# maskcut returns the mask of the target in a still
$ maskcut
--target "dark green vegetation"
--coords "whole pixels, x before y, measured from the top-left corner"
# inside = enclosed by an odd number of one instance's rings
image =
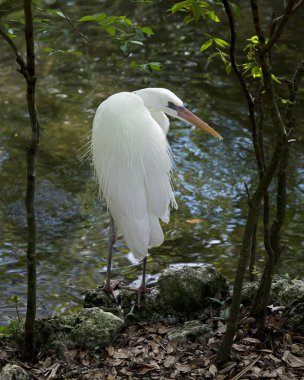
[[[121,17],[89,16],[76,23],[78,18],[91,13],[90,9],[76,5],[66,10],[48,10],[48,21],[42,17],[37,20],[38,57],[44,63],[41,67],[40,111],[47,126],[38,169],[40,173],[41,199],[37,195],[39,227],[40,255],[42,260],[53,264],[49,271],[42,267],[40,284],[48,276],[57,278],[58,266],[64,275],[81,261],[87,267],[99,261],[100,247],[88,247],[100,239],[96,235],[100,212],[92,201],[96,196],[88,182],[88,165],[79,169],[75,153],[84,129],[74,130],[85,121],[79,117],[79,103],[83,105],[83,112],[93,113],[96,106],[106,95],[120,90],[151,86],[162,86],[170,88],[182,98],[198,106],[205,119],[224,135],[225,146],[205,139],[199,133],[180,130],[172,137],[173,150],[177,156],[178,170],[181,181],[181,212],[173,216],[173,223],[169,227],[167,244],[152,253],[149,269],[155,272],[169,263],[184,261],[211,261],[220,269],[225,265],[225,270],[231,273],[241,240],[248,195],[252,196],[243,249],[243,257],[239,269],[245,270],[253,244],[258,246],[257,253],[263,252],[263,234],[269,258],[268,263],[270,284],[274,263],[279,260],[271,256],[272,250],[281,251],[277,237],[281,226],[275,225],[268,237],[269,222],[276,211],[264,207],[264,227],[256,224],[262,197],[265,205],[275,200],[275,185],[266,195],[265,190],[270,182],[267,166],[270,161],[274,170],[277,165],[285,140],[278,145],[273,161],[266,155],[257,153],[263,144],[267,152],[274,138],[271,124],[283,130],[280,119],[274,111],[273,100],[281,110],[289,103],[288,87],[284,81],[292,77],[302,50],[293,47],[299,37],[295,33],[297,20],[285,30],[282,42],[271,59],[276,74],[271,76],[264,56],[255,50],[257,42],[255,34],[259,35],[262,52],[264,44],[256,14],[254,28],[248,8],[243,8],[237,31],[239,39],[248,41],[245,79],[249,73],[259,82],[263,76],[267,99],[272,94],[272,100],[264,102],[263,91],[252,90],[254,83],[253,78],[248,79],[248,85],[261,106],[269,107],[272,121],[266,119],[263,125],[265,138],[257,137],[254,143],[260,183],[258,191],[254,193],[256,179],[252,148],[249,139],[247,113],[238,83],[219,74],[221,70],[231,71],[228,54],[228,26],[223,22],[224,29],[217,27],[217,17],[209,10],[203,12],[208,22],[208,35],[202,33],[201,28],[194,24],[183,25],[179,17],[170,15],[172,23],[166,21],[169,17],[164,11],[168,5],[164,3],[133,5],[133,9],[116,8],[117,3],[107,10],[112,14],[121,14],[124,10],[129,18]],[[3,190],[7,200],[4,221],[5,243],[15,223],[20,223],[17,235],[7,242],[25,244],[19,231],[22,224],[19,201],[20,193],[15,176],[13,187],[9,179],[12,171],[16,172],[16,161],[8,173]],[[299,204],[304,204],[299,186],[299,197],[289,197],[287,212],[288,228],[291,248],[284,249],[283,255],[291,255],[291,261],[299,262],[290,254],[300,255],[301,234],[297,244],[298,227],[291,224],[292,217],[301,223]],[[292,152],[288,187],[294,189],[301,169],[298,164],[301,140]],[[198,21],[197,8],[183,5],[200,3],[193,1],[174,8],[174,12],[185,11],[188,22],[192,16]],[[15,135],[10,127],[13,123],[17,134],[21,133],[13,117],[7,124],[4,136],[14,147]],[[21,115],[17,104],[8,96],[8,115]],[[3,166],[12,165],[11,152],[4,143]],[[58,33],[59,20],[57,16],[61,17],[61,24],[70,27],[65,40]],[[56,75],[63,67],[65,71],[66,91]],[[271,10],[269,4],[260,8],[262,21]],[[130,263],[128,257],[121,255],[116,260],[120,266]],[[150,74],[144,70],[160,68],[157,62],[162,62],[163,71]],[[97,211],[91,219],[83,215],[95,206]],[[282,99],[274,99],[271,88],[275,85]],[[99,277],[90,280],[85,274],[82,284],[100,281]],[[96,38],[96,21],[104,32]],[[152,35],[151,28],[145,25],[151,25],[156,34],[147,43],[145,38]],[[245,273],[239,271],[239,290]],[[135,72],[129,68],[143,70],[135,80]],[[71,282],[71,288],[79,294],[78,285]],[[238,299],[233,307],[235,317],[238,312]],[[256,310],[264,310],[266,297]],[[19,253],[14,256],[22,264],[23,257]],[[47,290],[54,279],[45,282]],[[69,23],[63,12],[69,11]],[[79,40],[71,47],[75,35]],[[65,126],[57,129],[56,125],[62,125],[63,118]],[[51,206],[46,208],[45,196]],[[80,56],[78,52],[85,49],[86,53]],[[5,248],[7,253],[11,255],[11,248]],[[299,274],[297,267],[291,274]],[[147,24],[142,24],[142,13]],[[78,29],[85,30],[86,38]],[[16,144],[23,145],[22,137]],[[79,261],[79,252],[85,259]],[[247,195],[242,182],[249,190]],[[47,251],[52,257],[46,260]],[[125,58],[120,51],[129,54]],[[257,229],[257,241],[253,238]],[[117,251],[123,251],[120,243]],[[70,261],[76,252],[78,257]],[[132,275],[128,269],[124,274]],[[67,284],[65,275],[62,283]],[[125,26],[125,33],[119,30]],[[295,115],[300,121],[302,115]],[[284,216],[281,212],[277,220]],[[18,294],[19,286],[13,294]],[[15,31],[8,29],[10,35]],[[199,48],[205,55],[200,55]]]

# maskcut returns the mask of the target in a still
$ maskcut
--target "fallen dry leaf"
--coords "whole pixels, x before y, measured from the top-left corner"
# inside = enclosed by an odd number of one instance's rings
[[[245,337],[247,338],[242,339],[242,342],[246,344],[261,344],[261,341],[258,339],[250,337]]]
[[[114,356],[115,352],[115,348],[112,346],[108,346],[106,349],[107,353],[108,351],[109,356]]]
[[[168,354],[172,353],[174,351],[175,347],[175,346],[174,342],[170,341],[167,346],[166,350]]]
[[[78,354],[78,349],[70,349],[72,350],[65,351],[63,355],[65,359],[65,360],[70,361],[74,361],[74,360]]]
[[[143,375],[147,373],[156,369],[154,365],[146,364],[142,365],[140,365],[136,366],[136,368],[134,372],[137,374]]]
[[[57,377],[57,373],[60,367],[61,367],[61,363],[55,363],[52,367],[51,373],[50,374],[47,379],[50,380],[48,379],[53,379]]]
[[[129,358],[130,354],[128,353],[130,352],[124,349],[119,349],[114,353],[113,357],[117,359],[124,359]]]
[[[271,371],[267,370],[263,372],[259,372],[259,376],[265,378],[272,378],[270,379],[278,377],[278,375],[276,371],[277,370]]]
[[[170,355],[166,357],[164,361],[164,366],[165,368],[169,368],[173,367],[176,361],[176,357],[171,355]]]
[[[172,327],[162,326],[161,325],[158,329],[158,334],[162,334],[160,335],[167,334],[171,329],[172,331]]]
[[[269,354],[268,357],[276,363],[278,363],[282,361],[282,360],[278,358],[271,354]]]
[[[240,344],[234,343],[232,346],[233,349],[239,352],[246,352],[248,348],[247,347],[247,346]]]
[[[209,372],[214,376],[216,375],[218,371],[216,366],[214,364],[211,364],[210,368],[209,366]]]
[[[191,365],[176,363],[175,366],[176,369],[181,372],[190,372],[192,370],[192,366]]]
[[[284,351],[282,359],[291,367],[296,368],[300,367],[304,367],[304,359],[302,358],[300,358],[290,353],[292,352],[288,351]]]

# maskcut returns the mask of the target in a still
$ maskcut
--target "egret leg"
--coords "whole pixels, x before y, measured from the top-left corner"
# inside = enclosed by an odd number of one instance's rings
[[[146,282],[146,272],[147,258],[146,256],[143,260],[143,267],[142,278],[141,285],[138,287],[137,292],[137,304],[139,308],[141,303],[141,298],[142,294],[147,292],[147,289],[145,284]]]
[[[142,280],[140,285],[138,288],[134,288],[127,286],[123,286],[119,285],[120,290],[121,289],[125,289],[137,293],[137,307],[140,308],[142,295],[143,294],[144,294],[151,290],[147,288],[146,287],[146,272],[147,258],[146,256],[143,260],[143,265]]]
[[[108,253],[107,266],[106,281],[105,285],[103,289],[105,292],[113,294],[113,290],[115,289],[115,285],[111,286],[111,270],[112,256],[113,248],[115,241],[115,237],[116,233],[115,228],[115,224],[113,218],[110,213],[109,230],[109,238]]]

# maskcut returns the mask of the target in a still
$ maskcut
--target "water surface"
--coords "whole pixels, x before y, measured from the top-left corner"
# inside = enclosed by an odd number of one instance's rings
[[[126,2],[90,2],[90,6],[69,0],[66,10],[74,20],[104,7],[113,14],[125,14],[143,24],[154,26],[156,34],[141,51],[134,53],[135,59],[162,62],[163,70],[152,74],[135,72],[120,65],[121,53],[103,33],[97,34],[95,29],[86,25],[79,26],[100,48],[89,46],[63,19],[57,21],[50,33],[60,48],[72,47],[83,52],[82,57],[50,55],[41,52],[43,45],[41,32],[37,33],[37,48],[38,74],[37,101],[42,132],[37,166],[38,274],[38,315],[43,316],[70,309],[80,304],[83,290],[100,284],[105,278],[108,231],[108,217],[105,204],[98,199],[98,192],[89,161],[81,162],[81,147],[87,142],[95,110],[101,101],[111,94],[120,91],[130,91],[145,87],[167,87],[185,101],[186,105],[214,127],[224,138],[223,142],[211,138],[177,120],[172,120],[168,138],[175,157],[177,180],[175,192],[179,209],[172,212],[170,223],[164,226],[166,240],[162,246],[151,251],[148,264],[148,273],[153,277],[172,265],[206,263],[214,266],[229,278],[233,279],[243,233],[247,207],[244,183],[250,186],[256,174],[246,106],[234,76],[227,76],[220,62],[216,61],[206,69],[206,57],[198,53],[199,47],[204,40],[201,30],[193,25],[179,26],[177,17],[162,13],[165,4],[154,5],[134,3],[126,8]],[[0,223],[0,307],[1,323],[15,316],[14,306],[8,297],[16,294],[20,297],[20,313],[24,312],[26,285],[26,230],[24,204],[25,182],[25,149],[29,136],[29,121],[24,94],[25,87],[10,50],[1,42],[0,106],[1,110],[0,161],[1,176],[0,199],[1,210]],[[289,168],[289,203],[284,234],[286,249],[278,270],[293,277],[304,278],[304,228],[303,139],[300,133],[293,151]],[[284,41],[278,49],[279,60],[273,59],[279,75],[290,76],[300,58],[302,41],[300,19],[298,15],[290,25]],[[114,273],[133,282],[142,272],[119,235],[114,256]],[[245,10],[240,25],[241,36],[251,36],[253,32],[247,21],[249,14]],[[261,238],[258,242],[258,268],[262,268],[265,257]],[[302,108],[298,106],[299,130],[303,125]],[[268,145],[273,139],[268,131]],[[300,103],[304,98],[301,90]]]

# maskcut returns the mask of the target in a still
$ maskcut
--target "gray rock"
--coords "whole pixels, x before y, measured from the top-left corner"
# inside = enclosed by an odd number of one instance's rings
[[[72,329],[75,323],[75,319],[78,315],[64,315],[59,317],[57,316],[49,318],[37,320],[35,324],[35,343],[36,347],[42,350],[54,350],[59,353],[62,353],[68,349],[71,345],[71,340],[69,336]]]
[[[104,347],[113,341],[121,329],[124,323],[122,319],[114,315],[99,308],[95,307],[89,309],[85,309],[76,314],[66,315],[38,320],[36,322],[36,339],[35,341],[36,347],[43,351],[54,350],[58,353],[62,353],[71,347],[77,345],[86,348]]]
[[[276,275],[273,280],[270,296],[270,303],[278,303],[287,307],[283,315],[287,318],[287,324],[293,325],[293,328],[301,333],[304,333],[304,282],[300,280],[292,280],[288,278]],[[242,295],[242,302],[247,305],[251,304],[255,297],[258,287],[258,281],[253,281],[255,282],[246,283],[243,288]]]
[[[24,369],[19,366],[10,364],[8,364],[3,367],[1,372],[0,375],[0,380],[29,380],[32,378],[31,377]]]
[[[270,300],[272,303],[277,302],[285,306],[291,305],[293,303],[304,303],[304,282],[300,280],[292,280],[288,278],[276,275],[273,280],[272,285],[270,296]],[[257,291],[259,282],[258,281],[254,281],[245,284],[242,291],[242,302],[250,304],[253,301]]]
[[[276,276],[273,281],[271,293],[271,297],[273,301],[276,301],[285,306],[287,306],[293,303],[304,303],[304,282],[300,280],[293,280],[284,277]]]
[[[213,331],[208,325],[204,324],[197,320],[185,322],[183,326],[180,326],[172,329],[168,334],[168,339],[177,343],[182,344],[186,343],[190,341],[194,342],[205,343],[209,337],[213,336]]]
[[[111,313],[103,311],[102,309],[95,307],[89,309],[85,309],[79,312],[75,321],[75,325],[70,334],[71,339],[79,346],[92,349],[98,347],[104,347],[110,344],[116,337],[121,330],[125,322],[120,318]]]
[[[160,277],[158,281],[157,287],[159,290],[159,299],[165,311],[179,313],[190,316],[198,316],[209,304],[209,298],[221,298],[228,294],[228,286],[226,278],[212,268],[207,266],[203,266],[199,268],[187,267],[177,270],[169,270],[164,272]]]

